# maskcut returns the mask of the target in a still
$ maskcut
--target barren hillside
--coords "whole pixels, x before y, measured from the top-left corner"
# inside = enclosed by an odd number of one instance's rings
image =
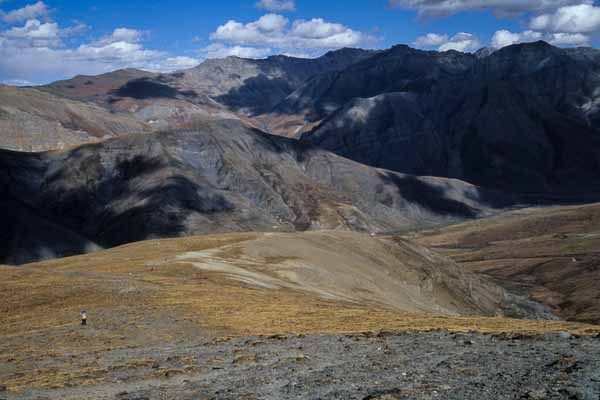
[[[173,345],[182,351],[189,344],[215,337],[259,335],[355,332],[389,329],[402,331],[442,329],[458,332],[475,330],[480,332],[534,334],[563,331],[592,336],[600,332],[598,327],[554,321],[532,321],[481,317],[519,312],[533,316],[543,308],[508,294],[490,281],[459,269],[450,261],[409,242],[352,233],[317,232],[297,234],[231,234],[142,242],[98,253],[19,267],[3,267],[0,289],[4,296],[0,309],[4,319],[0,329],[0,381],[13,390],[101,384],[110,386],[122,384],[125,377],[138,383],[151,377],[140,375],[152,367],[152,362],[137,360],[133,353],[153,349],[157,358]],[[88,326],[83,329],[78,324],[80,309],[88,312]],[[192,367],[184,371],[173,369],[171,375],[198,372]]]
[[[497,279],[506,287],[528,293],[535,299],[553,308],[564,319],[600,323],[600,204],[591,205],[527,209],[500,216],[459,225],[418,235],[418,242],[435,250],[446,254],[471,271],[482,272]]]

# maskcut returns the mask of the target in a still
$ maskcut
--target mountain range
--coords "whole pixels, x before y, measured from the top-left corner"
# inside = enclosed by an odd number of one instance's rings
[[[1,233],[0,264],[19,264],[91,252],[144,240],[230,232],[357,231],[373,235],[397,235],[417,230],[434,229],[475,218],[497,215],[515,207],[597,201],[600,189],[600,52],[591,48],[560,49],[541,41],[470,53],[421,51],[401,45],[384,50],[341,49],[312,60],[277,55],[259,61],[234,57],[207,61],[194,68],[167,74],[128,69],[95,76],[82,76],[37,87],[0,87],[0,212],[4,227]],[[573,307],[539,296],[539,300],[570,318],[596,321],[596,310],[579,312],[580,296]],[[571,299],[563,286],[550,290]],[[568,270],[579,273],[579,264],[574,263]],[[529,270],[518,273],[537,276]],[[505,279],[500,272],[493,279]]]

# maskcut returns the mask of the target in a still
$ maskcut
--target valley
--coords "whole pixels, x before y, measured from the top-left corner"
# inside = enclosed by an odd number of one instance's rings
[[[376,50],[341,48],[311,59],[280,55],[255,60],[231,56],[173,72],[150,72],[129,68],[26,87],[0,85],[0,399],[114,399],[118,400],[343,398],[348,399],[595,399],[600,390],[600,202],[600,126],[598,122],[600,51],[590,47],[562,48],[538,41],[473,52],[417,50],[403,44]],[[80,325],[80,312],[86,310],[87,325]]]

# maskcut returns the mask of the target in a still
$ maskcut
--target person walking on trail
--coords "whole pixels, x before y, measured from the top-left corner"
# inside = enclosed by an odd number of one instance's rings
[[[81,310],[81,324],[82,326],[86,326],[87,324],[87,313],[84,309],[82,312]]]

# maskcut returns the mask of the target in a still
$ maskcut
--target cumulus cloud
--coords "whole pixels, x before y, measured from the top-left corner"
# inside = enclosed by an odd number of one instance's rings
[[[201,61],[192,57],[172,56],[164,52],[145,48],[143,42],[146,32],[128,28],[118,28],[97,40],[84,43],[74,48],[68,48],[62,39],[82,32],[88,27],[82,23],[62,29],[57,22],[42,22],[36,19],[29,19],[22,25],[12,27],[0,32],[0,80],[6,83],[27,82],[43,83],[52,80],[69,77],[78,74],[96,74],[127,67],[132,67],[155,71],[169,71],[193,67]]]
[[[31,19],[41,18],[48,17],[51,11],[47,5],[44,2],[40,1],[36,3],[28,5],[24,7],[10,11],[6,13],[2,12],[2,20],[9,24],[13,24]]]
[[[543,40],[558,46],[574,46],[588,44],[592,33],[600,32],[600,7],[594,6],[594,0],[389,0],[390,6],[413,10],[422,18],[436,18],[445,17],[463,12],[476,11],[490,11],[499,16],[513,16],[525,14],[530,20],[528,25],[529,29],[522,32],[513,32],[506,30],[499,30],[493,35],[491,43],[493,47],[500,48],[513,44]],[[455,37],[448,39],[447,35],[429,34],[418,38],[413,44],[422,48],[433,48],[437,47],[441,50],[453,49],[463,51],[479,44],[475,39],[460,34]]]
[[[481,44],[478,38],[474,34],[463,32],[461,32],[451,37],[445,34],[428,33],[428,34],[417,38],[413,44],[417,47],[428,49],[436,48],[440,51],[445,51],[454,50],[462,52],[471,52],[480,48]]]
[[[92,40],[77,36],[77,47],[72,45],[73,41],[64,39],[79,35],[89,28],[84,24],[80,23],[65,27],[52,20],[50,10],[43,1],[22,8],[2,13],[0,18],[12,22],[0,30],[0,82],[28,82],[43,83],[53,80],[66,78],[78,74],[98,74],[121,68],[130,67],[154,71],[170,71],[193,67],[206,58],[233,56],[248,58],[262,58],[275,53],[292,54],[296,56],[313,57],[331,49],[362,45],[376,40],[372,36],[352,29],[342,24],[330,22],[320,18],[292,21],[281,14],[269,13],[252,22],[244,23],[232,20],[218,27],[211,35],[209,45],[200,50],[197,57],[187,56],[174,56],[165,52],[148,48],[145,43],[150,32],[124,27],[118,27],[109,33]],[[290,10],[296,2],[282,1],[261,1],[262,6]]]
[[[550,35],[548,41],[552,44],[558,46],[577,46],[588,45],[590,40],[589,36],[579,33],[554,33]]]
[[[98,43],[106,45],[113,43],[119,42],[134,43],[140,43],[147,34],[147,32],[128,28],[122,27],[116,29],[110,34],[102,38]]]
[[[449,36],[445,34],[428,33],[428,34],[418,37],[413,44],[419,48],[426,48],[437,47],[446,43],[449,41]]]
[[[221,43],[214,43],[202,49],[201,52],[206,59],[223,58],[233,56],[244,58],[258,59],[266,57],[272,53],[272,48],[261,48],[238,46],[228,46]]]
[[[36,19],[32,19],[27,21],[23,27],[14,27],[4,32],[3,37],[6,41],[11,43],[14,47],[58,47],[62,45],[61,32],[57,23],[43,23]]]
[[[462,52],[471,52],[476,50],[480,48],[481,44],[478,38],[472,34],[463,32],[462,32],[455,35],[449,39],[449,41],[443,44],[439,47],[439,51],[445,51],[454,50]]]
[[[541,40],[543,39],[543,34],[539,32],[535,32],[530,30],[519,33],[515,33],[507,30],[499,30],[493,35],[491,43],[493,48],[502,48],[511,45],[526,42],[531,42]]]
[[[500,48],[515,44],[531,42],[540,40],[544,40],[556,46],[575,46],[584,45],[588,43],[590,39],[589,36],[578,33],[545,33],[528,30],[523,32],[513,32],[506,30],[500,30],[495,33],[492,38],[492,46],[499,49]]]
[[[595,7],[589,4],[580,4],[578,5],[568,6],[559,8],[555,13],[549,14],[542,14],[532,19],[530,23],[530,28],[535,30],[566,33],[588,33],[596,31],[600,29],[600,7]]]
[[[328,22],[321,18],[316,18],[309,20],[297,20],[292,22],[284,16],[277,14],[268,14],[263,16],[256,21],[244,24],[237,21],[231,20],[217,28],[210,36],[211,40],[229,45],[259,48],[272,48],[284,52],[288,51],[305,52],[355,46],[373,41],[375,39],[367,34],[353,30],[343,24]]]
[[[504,17],[509,16],[513,16],[529,12],[539,13],[546,12],[551,12],[561,7],[578,4],[583,4],[592,5],[595,0],[389,0],[390,7],[407,9],[416,11],[420,17],[427,18],[436,18],[445,17],[463,12],[488,10],[492,11],[495,15]]]
[[[295,0],[262,0],[255,4],[259,8],[269,11],[275,12],[292,11],[296,11],[296,4]]]

